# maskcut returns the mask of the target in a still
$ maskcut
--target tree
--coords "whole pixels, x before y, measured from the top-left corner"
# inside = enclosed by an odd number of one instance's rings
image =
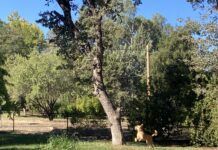
[[[6,101],[8,105],[9,97],[6,87],[6,80],[3,78],[7,75],[8,75],[6,70],[3,67],[5,60],[5,58],[2,52],[2,50],[3,51],[1,46],[0,48],[0,115],[3,108],[1,107],[6,106]],[[3,23],[0,19],[0,32],[1,34],[4,29],[4,24],[5,26],[4,21]]]
[[[7,70],[4,70],[1,66],[0,64],[0,115],[2,110],[3,109],[7,109],[3,107],[6,106],[7,106],[6,103],[8,104],[9,98],[8,93],[6,87],[6,82],[4,78],[7,74],[8,75],[6,71]]]
[[[192,113],[190,117],[191,125],[194,125],[194,128],[191,128],[191,142],[196,145],[207,146],[217,146],[218,144],[218,138],[217,140],[218,134],[217,128],[218,119],[217,121],[218,109],[218,103],[217,105],[218,100],[216,95],[218,91],[217,90],[217,84],[218,86],[217,79],[217,75],[214,74],[210,75],[204,76],[205,80],[201,77],[200,76],[197,78],[198,82],[198,86],[201,85],[201,90],[196,92],[198,92],[198,100],[192,110]]]
[[[218,58],[217,51],[218,53],[217,44],[217,37],[216,39],[217,34],[216,30],[217,30],[216,24],[213,19],[211,20],[207,18],[199,23],[189,19],[186,23],[186,27],[193,31],[194,36],[198,36],[198,39],[195,40],[197,48],[193,51],[192,56],[191,68],[194,72],[193,80],[194,85],[193,89],[197,95],[195,104],[191,111],[188,121],[191,127],[190,130],[191,136],[191,142],[196,145],[213,146],[217,146],[217,125],[216,127],[217,121],[217,117],[218,108],[216,95],[217,91],[217,79],[218,71],[217,64]]]
[[[193,6],[203,8],[208,6],[209,5],[210,10],[211,8],[217,10],[218,10],[218,0],[186,0],[191,3],[192,3]]]
[[[107,50],[105,54],[104,69],[108,73],[104,75],[105,79],[105,83],[109,92],[109,96],[112,98],[115,105],[116,106],[121,108],[121,112],[123,116],[127,116],[129,112],[128,113],[129,107],[129,103],[133,101],[137,98],[138,98],[138,94],[141,93],[145,92],[145,89],[140,89],[142,83],[141,82],[142,79],[144,74],[145,62],[144,55],[144,51],[133,51],[131,49],[127,49],[123,50],[115,50],[111,52]]]
[[[192,52],[195,48],[194,40],[190,32],[184,27],[178,27],[168,32],[163,32],[160,41],[157,46],[159,49],[151,54],[151,95],[149,100],[146,95],[141,93],[134,101],[129,103],[128,116],[131,125],[135,123],[135,122],[144,123],[147,130],[158,129],[160,135],[168,136],[180,127],[186,120],[189,115],[194,104],[196,100],[196,95],[193,89],[193,85],[192,80],[193,80],[191,66],[191,58]],[[145,84],[145,78],[141,82]],[[144,88],[144,94],[145,92],[145,86]]]
[[[29,55],[29,59],[18,55],[13,60],[9,59],[6,63],[6,67],[5,67],[10,75],[6,79],[11,84],[7,86],[11,99],[16,102],[20,99],[20,96],[24,97],[27,101],[28,104],[33,106],[38,112],[46,116],[51,120],[54,118],[55,114],[54,114],[57,109],[57,104],[60,99],[62,94],[66,93],[68,88],[70,89],[73,87],[68,87],[69,84],[68,75],[66,71],[67,70],[57,69],[64,65],[64,61],[53,52],[49,52],[40,54],[40,53],[34,51]]]
[[[23,19],[17,14],[19,13],[12,13],[8,18],[8,23],[4,23],[2,26],[2,30],[0,30],[0,48],[1,52],[5,58],[17,54],[19,54],[26,57],[35,49],[41,50],[43,48],[44,44],[44,39],[42,31],[35,25],[29,23]]]
[[[153,96],[153,105],[152,112],[156,110],[157,113],[155,118],[162,117],[158,119],[161,126],[166,128],[170,131],[171,130],[178,125],[181,125],[189,114],[190,110],[193,106],[196,99],[196,95],[193,90],[192,79],[192,71],[190,67],[191,57],[192,52],[195,48],[194,41],[190,33],[186,29],[181,27],[176,30],[178,31],[173,31],[168,38],[164,37],[159,45],[159,52],[153,54],[152,75],[152,81],[151,79],[153,92],[152,94]]]
[[[101,0],[99,1],[87,0],[83,1],[80,13],[80,17],[76,23],[73,20],[71,14],[71,10],[75,10],[77,8],[74,1],[68,0],[56,0],[63,12],[63,15],[56,11],[46,12],[41,15],[42,19],[38,20],[44,25],[48,27],[53,29],[59,37],[64,37],[63,35],[68,35],[69,39],[65,36],[65,40],[76,42],[77,39],[77,46],[79,41],[85,41],[77,38],[86,36],[85,46],[80,43],[79,44],[82,49],[78,49],[83,52],[91,51],[93,55],[92,60],[93,58],[93,80],[94,90],[93,94],[96,95],[101,103],[111,125],[112,142],[114,145],[118,145],[123,144],[123,138],[121,125],[120,118],[120,114],[119,109],[115,109],[115,108],[112,102],[109,98],[103,79],[103,67],[102,69],[103,64],[104,54],[105,47],[103,37],[104,37],[103,32],[102,25],[104,21],[104,18],[108,17],[116,19],[118,15],[122,10],[123,1],[108,0],[108,1]],[[139,5],[140,1],[138,0],[134,3]],[[61,36],[58,35],[62,32]],[[46,1],[49,2],[49,0]]]
[[[41,50],[44,46],[44,39],[42,31],[35,25],[29,23],[23,19],[17,14],[19,13],[12,13],[8,18],[8,23],[1,22],[0,25],[0,56],[1,54],[0,62],[3,67],[4,63],[7,59],[11,59],[13,60],[16,54],[27,57],[32,51],[36,49]],[[3,74],[6,75],[7,73],[7,68],[2,67],[5,69],[1,69],[2,84],[6,82],[5,77],[3,80]],[[10,105],[11,109],[21,104],[10,103]],[[6,85],[2,85],[2,88],[5,86]],[[9,100],[9,97],[6,98]],[[5,90],[1,90],[5,92]],[[22,95],[19,96],[22,97]]]

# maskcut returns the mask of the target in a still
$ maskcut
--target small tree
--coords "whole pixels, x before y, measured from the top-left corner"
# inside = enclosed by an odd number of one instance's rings
[[[14,60],[8,60],[6,64],[6,68],[7,68],[10,75],[11,76],[6,78],[11,85],[8,85],[8,90],[11,97],[13,101],[18,101],[20,96],[21,95],[25,96],[28,104],[34,106],[35,109],[42,114],[46,116],[51,120],[55,117],[54,116],[59,98],[66,91],[68,83],[67,73],[63,70],[57,68],[64,64],[64,61],[53,53],[52,52],[46,53],[41,54],[36,52],[34,52],[29,55],[29,59],[25,58],[21,56],[16,56]]]

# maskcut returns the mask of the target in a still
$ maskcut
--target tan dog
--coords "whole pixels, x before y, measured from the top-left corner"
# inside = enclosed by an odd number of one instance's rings
[[[158,133],[155,129],[154,132],[152,135],[146,134],[144,133],[143,128],[143,124],[142,124],[140,125],[135,126],[135,130],[137,131],[137,136],[136,134],[135,142],[140,141],[145,141],[148,145],[153,147],[154,146],[153,143],[153,137],[158,135]]]

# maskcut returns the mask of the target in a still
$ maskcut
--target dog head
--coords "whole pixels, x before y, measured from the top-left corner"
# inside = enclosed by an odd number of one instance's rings
[[[135,128],[136,131],[142,131],[143,129],[143,124],[139,125],[136,125]]]

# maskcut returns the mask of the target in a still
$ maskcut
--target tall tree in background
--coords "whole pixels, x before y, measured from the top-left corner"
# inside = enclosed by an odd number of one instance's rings
[[[21,18],[18,14],[19,13],[12,13],[8,18],[8,23],[5,23],[2,30],[0,32],[0,48],[1,52],[5,58],[11,57],[16,54],[19,54],[26,57],[35,49],[39,50],[43,48],[44,41],[44,37],[42,32],[36,25],[28,23],[28,22]]]
[[[193,51],[192,58],[191,67],[194,72],[193,80],[195,84],[194,89],[197,95],[197,99],[190,115],[189,121],[194,128],[191,128],[191,142],[196,145],[218,146],[217,140],[218,134],[217,127],[218,121],[217,117],[218,109],[217,96],[217,79],[218,69],[217,65],[218,57],[218,39],[217,16],[218,0],[202,0],[200,1],[192,1],[194,8],[200,9],[201,15],[201,21],[188,20],[186,23],[186,27],[193,31],[193,36],[198,37],[195,41],[197,46],[195,51]]]
[[[2,107],[2,106],[6,104],[7,101],[8,103],[9,98],[6,87],[6,79],[5,81],[4,76],[8,75],[5,69],[3,69],[3,64],[4,66],[5,59],[3,51],[3,47],[0,46],[0,113],[1,115]],[[2,34],[4,32],[5,28],[4,29],[5,23],[0,20],[0,34]]]
[[[18,13],[15,12],[8,16],[8,22],[6,23],[1,22],[0,25],[0,54],[1,58],[0,59],[1,65],[4,65],[4,63],[7,59],[11,59],[13,60],[16,54],[26,57],[34,50],[36,50],[41,51],[44,46],[44,37],[42,31],[35,25],[28,22],[20,17]],[[5,86],[3,83],[7,82],[5,81],[7,80],[3,79],[3,75],[6,75],[6,72],[7,68],[3,69],[5,70],[1,69],[1,91],[5,93],[6,91]],[[10,74],[11,77],[14,74]],[[10,97],[5,97],[5,99]]]
[[[1,56],[2,58],[1,52],[0,54],[0,113],[1,115],[2,107],[3,106],[7,103],[5,102],[8,102],[9,98],[6,87],[6,80],[3,78],[7,75],[8,75],[5,69],[3,69],[3,62],[1,62],[2,60]]]

